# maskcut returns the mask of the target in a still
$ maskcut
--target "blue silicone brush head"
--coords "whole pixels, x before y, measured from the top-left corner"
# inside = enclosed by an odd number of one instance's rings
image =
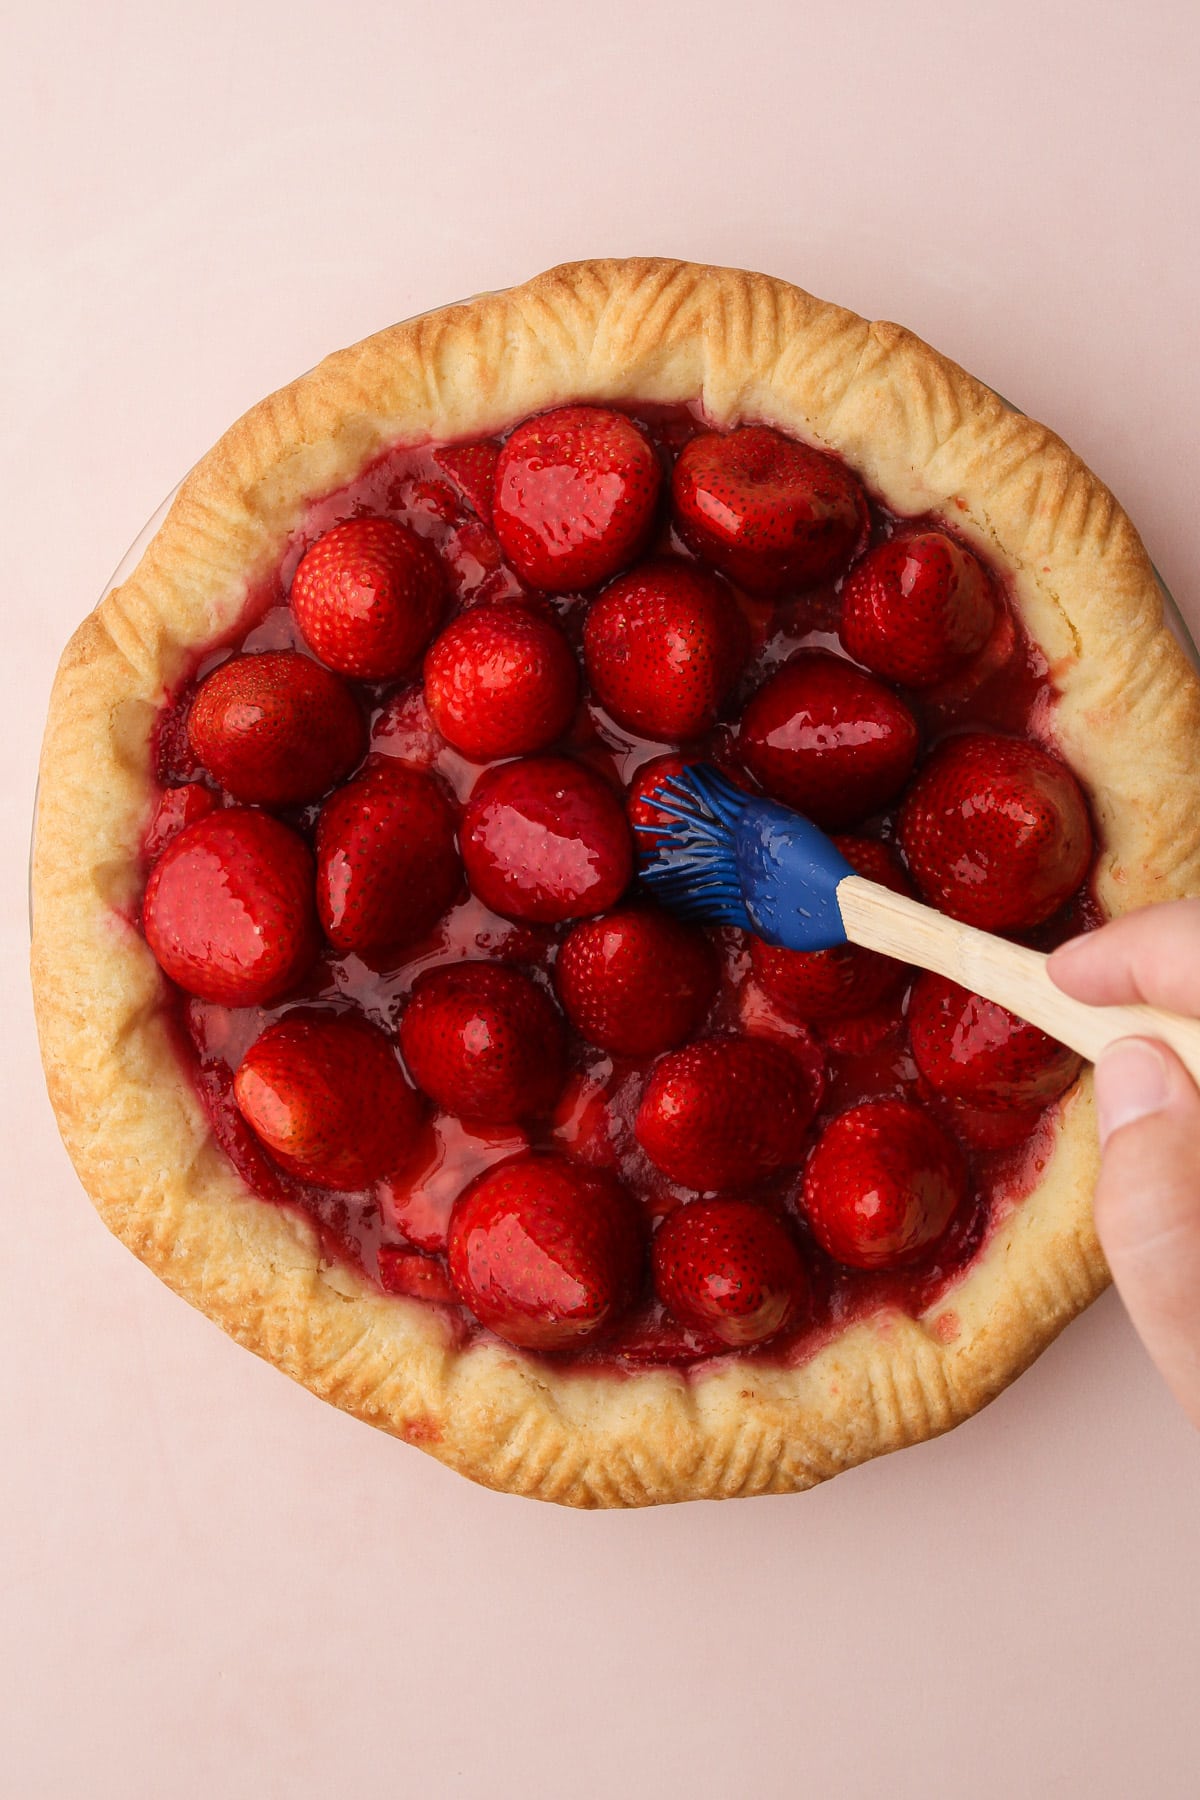
[[[664,906],[686,918],[741,927],[778,946],[803,951],[826,949],[847,941],[835,890],[842,879],[855,873],[827,836],[802,816],[774,802],[743,793],[711,766],[700,764],[668,777],[653,791],[652,804],[670,823],[639,824],[636,828],[650,848],[640,862],[640,876]]]

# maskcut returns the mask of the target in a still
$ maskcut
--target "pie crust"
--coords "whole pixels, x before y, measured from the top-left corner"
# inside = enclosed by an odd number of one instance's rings
[[[798,1369],[728,1359],[687,1375],[665,1368],[629,1375],[558,1370],[486,1337],[461,1350],[442,1310],[379,1292],[349,1266],[328,1261],[306,1221],[251,1194],[217,1145],[173,1042],[165,981],[138,930],[139,854],[152,803],[151,726],[193,649],[235,629],[249,589],[275,566],[309,499],[339,488],[393,443],[482,437],[563,401],[700,402],[718,427],[756,420],[841,453],[895,512],[941,514],[1010,576],[1017,607],[1057,686],[1053,735],[1090,794],[1101,841],[1095,891],[1106,913],[1200,892],[1200,686],[1167,628],[1152,567],[1133,527],[1105,487],[1061,441],[900,326],[867,321],[765,275],[649,258],[566,264],[523,284],[399,324],[337,354],[245,414],[190,473],[137,569],[74,633],[55,680],[43,753],[33,876],[35,1005],[49,1088],[69,1154],[106,1224],[171,1287],[245,1345],[327,1400],[425,1449],[479,1483],[586,1508],[801,1490],[872,1456],[934,1436],[972,1414],[1019,1374],[1109,1280],[1090,1214],[1097,1155],[1089,1075],[1059,1105],[1038,1183],[997,1227],[954,1287],[918,1319],[888,1309],[836,1336]]]

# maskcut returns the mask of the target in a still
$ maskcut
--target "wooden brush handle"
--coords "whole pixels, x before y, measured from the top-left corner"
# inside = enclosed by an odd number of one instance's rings
[[[957,921],[863,877],[849,875],[837,885],[837,900],[849,941],[944,976],[1001,1005],[1094,1062],[1110,1043],[1128,1036],[1152,1037],[1168,1044],[1200,1084],[1200,1022],[1148,1005],[1090,1006],[1061,992],[1046,973],[1047,956]]]

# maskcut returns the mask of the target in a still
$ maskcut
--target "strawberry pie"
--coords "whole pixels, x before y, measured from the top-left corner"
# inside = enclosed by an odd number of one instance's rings
[[[192,471],[137,569],[76,632],[55,683],[44,752],[34,875],[34,987],[49,1088],[70,1153],[105,1222],[176,1291],[312,1391],[495,1488],[586,1507],[790,1491],[953,1426],[998,1393],[1107,1282],[1090,1211],[1097,1156],[1090,1081],[1077,1056],[981,996],[856,946],[802,954],[664,911],[638,877],[666,821],[664,780],[698,760],[815,820],[857,871],[972,924],[1045,949],[1125,908],[1195,892],[1200,863],[1200,691],[1172,637],[1140,539],[1106,489],[1060,441],[901,328],[866,321],[761,275],[652,260],[582,263],[383,331],[253,408]]]

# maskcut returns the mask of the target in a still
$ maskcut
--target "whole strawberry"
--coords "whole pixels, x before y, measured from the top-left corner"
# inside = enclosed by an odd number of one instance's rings
[[[490,526],[493,520],[493,507],[497,465],[500,451],[499,445],[489,441],[479,441],[447,447],[434,453],[434,462],[449,476],[483,524]]]
[[[310,547],[296,569],[290,596],[292,609],[305,640],[322,662],[342,674],[375,682],[403,675],[415,663],[440,620],[446,601],[446,582],[436,555],[418,534],[385,517],[362,516],[333,527]]]
[[[859,480],[835,458],[800,444],[765,426],[749,426],[726,434],[705,433],[691,439],[681,451],[673,473],[672,496],[678,525],[687,542],[724,574],[751,593],[771,598],[810,587],[837,574],[846,565],[867,527],[866,501]]]
[[[421,1103],[407,1083],[388,1037],[356,1015],[291,1014],[267,1028],[248,1050],[234,1080],[234,1093],[240,1112],[279,1164],[302,1180],[337,1190],[359,1190],[394,1171],[410,1155],[421,1118]]]
[[[350,691],[328,668],[294,651],[234,656],[214,670],[201,685],[188,715],[188,737],[193,753],[219,784],[238,801],[270,807],[293,806],[316,799],[346,775],[361,758],[367,741],[364,719]]]
[[[918,978],[909,1001],[908,1026],[914,1058],[924,1078],[943,1095],[978,1108],[1021,1108],[1048,1105],[1074,1082],[1082,1065],[1081,1057],[1036,1027],[1025,1022],[1006,1009],[938,975],[926,973]]]
[[[478,606],[460,615],[438,638],[427,653],[424,666],[425,692],[430,714],[442,736],[464,755],[478,761],[526,754],[544,749],[565,733],[574,715],[578,693],[578,670],[572,649],[552,618],[519,603]]]
[[[940,1238],[967,1193],[966,1172],[962,1153],[955,1141],[924,1111],[901,1100],[884,1100],[857,1105],[837,1116],[825,1129],[807,1165],[803,1191],[804,1210],[817,1242],[837,1261],[855,1268],[874,1269],[900,1267],[919,1258]]]
[[[699,1027],[716,992],[719,971],[716,954],[703,932],[647,904],[626,905],[602,918],[586,920],[574,926],[561,947],[554,972],[565,1013],[580,1034],[602,1049],[633,1057],[651,1056],[680,1044]]]
[[[471,1183],[455,1202],[449,1230],[449,1269],[457,1293],[479,1321],[508,1342],[522,1348],[548,1352],[575,1349],[610,1328],[631,1303],[640,1282],[644,1238],[639,1209],[626,1190],[606,1172],[547,1153],[529,1153],[491,1169]]]
[[[786,1017],[819,1022],[863,1014],[903,987],[909,972],[907,965],[850,943],[819,951],[797,952],[766,944],[757,937],[750,938],[751,963],[755,977],[770,1000]],[[835,845],[857,873],[893,891],[912,895],[912,886],[891,849],[881,841],[842,836],[834,839]]]
[[[636,1118],[635,1135],[652,1162],[675,1183],[700,1191],[750,1186],[776,1170],[798,1163],[803,1154],[805,1135],[819,1103],[821,1085],[808,1066],[778,1042],[764,1038],[710,1036],[663,1056],[653,1070]]]
[[[850,573],[843,588],[840,636],[849,654],[886,679],[918,689],[942,683],[977,655],[988,641],[995,621],[995,603],[985,574],[978,560],[942,532],[926,532],[892,538],[867,554]]]
[[[808,1304],[808,1280],[800,1253],[786,1225],[760,1205],[736,1198],[715,1197],[693,1201],[668,1215],[652,1242],[652,1268],[656,1292],[672,1313],[684,1325],[706,1331],[734,1349],[763,1343],[796,1319]]]
[[[577,761],[565,757],[545,756],[506,763],[486,771],[474,789],[462,824],[463,857],[471,889],[492,911],[517,920],[553,923],[603,912],[618,901],[632,878],[632,840],[620,799],[603,778]]]
[[[450,805],[434,777],[393,761],[371,768],[334,793],[322,808],[317,825],[317,903],[321,923],[330,942],[341,952],[374,950],[413,942],[429,930],[455,899],[462,883],[462,868],[455,840],[455,821]]]
[[[609,585],[587,611],[583,641],[585,663],[592,690],[613,719],[628,729],[662,741],[677,742],[699,737],[713,727],[720,707],[737,680],[750,648],[749,628],[729,589],[719,578],[679,557],[658,557],[641,564]]]
[[[948,738],[933,751],[909,789],[899,820],[899,843],[925,900],[951,916],[990,931],[1020,930],[1044,921],[1072,896],[1087,873],[1094,845],[1086,803],[1075,777],[1062,763],[1032,742],[980,733]]]
[[[498,963],[470,962],[436,968],[419,976],[401,1022],[400,1039],[404,1059],[415,1083],[440,1108],[463,1119],[502,1124],[551,1112],[565,1079],[565,1032],[561,1018],[548,995],[523,971]]]
[[[313,902],[313,860],[307,845],[295,832],[265,813],[239,808],[206,813],[174,836],[149,876],[143,904],[143,924],[148,945],[166,974],[188,993],[232,1007],[266,1004],[283,996],[299,982],[315,960],[320,942]]]
[[[912,712],[893,691],[856,666],[822,649],[800,650],[759,688],[744,710],[736,745],[744,765],[770,796],[800,812],[825,829],[843,829],[883,809],[899,793],[914,766],[920,737]]]
[[[531,419],[514,430],[499,454],[494,491],[493,525],[506,555],[519,575],[534,587],[557,593],[594,589],[636,559],[652,529],[661,480],[661,464],[648,438],[628,417],[610,409],[582,406],[568,406]]]

